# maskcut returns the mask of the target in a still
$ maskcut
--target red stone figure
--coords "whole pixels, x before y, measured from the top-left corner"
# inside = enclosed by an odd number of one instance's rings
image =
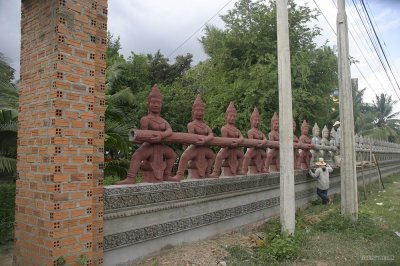
[[[162,139],[166,138],[172,134],[172,130],[168,122],[161,117],[160,115],[162,104],[162,96],[157,85],[154,85],[148,97],[148,114],[140,119],[140,128],[144,130],[149,130],[156,131],[151,138],[151,141],[143,143],[135,152],[132,157],[126,179],[117,183],[118,185],[135,183],[135,178],[141,166],[144,172],[143,181],[144,182],[180,181],[171,177],[171,173],[173,165],[176,159],[176,155],[172,148],[160,143]]]
[[[279,171],[280,167],[279,148],[271,148],[268,152],[266,161],[264,169],[265,172],[274,171]],[[272,141],[279,141],[279,118],[276,112],[275,112],[271,120],[271,130],[269,134],[269,140]]]
[[[294,148],[294,169],[298,169],[300,168],[299,155],[300,157],[298,149]],[[293,121],[293,140],[294,144],[299,143],[299,139],[298,138],[295,134],[296,128],[296,123],[294,119]]]
[[[235,127],[236,114],[236,110],[234,106],[233,102],[230,102],[225,115],[225,120],[226,124],[221,128],[221,133],[222,137],[229,138],[233,138],[229,146],[221,149],[217,154],[213,172],[210,176],[215,178],[219,177],[220,172],[223,160],[225,160],[225,163],[229,166],[224,168],[224,175],[229,176],[239,174],[244,174],[242,171],[242,164],[244,155],[242,150],[236,146],[243,141],[243,137],[239,129]]]
[[[249,173],[254,174],[260,173],[263,171],[266,158],[266,152],[261,146],[266,145],[267,141],[266,136],[259,130],[260,120],[260,116],[257,109],[255,107],[250,119],[251,128],[248,132],[248,139],[256,139],[261,140],[259,147],[255,148],[248,148],[244,157],[243,164],[243,172],[246,173],[249,171]],[[249,166],[251,166],[249,170]]]
[[[309,149],[302,149],[300,153],[300,155],[299,160],[301,169],[305,170],[309,168],[312,155]],[[301,127],[301,134],[299,142],[302,144],[306,144],[310,145],[312,142],[308,135],[309,130],[309,126],[305,119],[304,120]]]
[[[190,133],[198,135],[194,145],[190,145],[183,153],[180,160],[176,176],[175,177],[176,180],[181,180],[183,176],[189,161],[191,160],[189,168],[191,168],[191,178],[205,178],[210,176],[211,168],[215,158],[215,155],[209,147],[201,146],[207,143],[214,138],[212,131],[208,125],[203,121],[205,108],[205,105],[202,100],[200,95],[197,95],[192,107],[192,117],[193,121],[188,124],[188,133]]]

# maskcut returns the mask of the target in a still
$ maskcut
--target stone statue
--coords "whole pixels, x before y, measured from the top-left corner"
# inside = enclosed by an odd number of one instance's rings
[[[330,146],[330,141],[328,139],[329,135],[329,131],[326,125],[325,125],[322,131],[322,135],[321,144],[323,146]]]
[[[312,128],[313,137],[311,141],[312,141],[312,144],[321,145],[320,131],[319,127],[317,123],[315,123],[313,129]]]
[[[212,131],[208,125],[203,121],[205,109],[205,105],[200,95],[197,95],[192,107],[192,122],[189,123],[187,127],[188,129],[188,133],[196,134],[198,137],[194,145],[190,145],[183,153],[180,160],[176,176],[174,178],[177,180],[181,180],[183,176],[189,161],[190,161],[189,166],[190,177],[196,179],[201,178],[205,178],[209,177],[212,165],[215,159],[215,155],[212,150],[208,147],[203,145],[207,143],[214,138]]]
[[[216,178],[220,177],[219,176],[223,161],[224,159],[226,167],[225,166],[223,176],[229,176],[239,174],[245,174],[242,170],[242,164],[244,155],[242,150],[237,147],[244,139],[239,129],[235,128],[236,114],[236,110],[234,106],[233,102],[230,102],[225,114],[225,120],[226,124],[221,128],[221,133],[222,137],[229,138],[233,138],[229,146],[224,148],[221,148],[216,157],[213,173],[209,176]]]
[[[300,153],[300,155],[299,162],[300,160],[301,169],[305,170],[309,168],[312,155],[310,151],[311,150],[303,149],[302,150]],[[305,119],[304,120],[301,127],[301,133],[300,140],[299,142],[303,144],[312,144],[312,142],[308,135],[309,130],[309,126]]]
[[[270,148],[268,152],[264,170],[265,172],[274,171],[279,171],[280,167],[279,148]],[[269,140],[272,141],[279,141],[279,118],[276,112],[275,112],[271,120],[271,130],[269,134]]]
[[[140,128],[144,130],[149,130],[156,131],[152,136],[150,142],[145,142],[136,150],[132,156],[126,180],[118,181],[118,185],[135,183],[135,178],[141,166],[144,173],[143,182],[180,181],[171,177],[172,168],[176,159],[176,155],[172,148],[160,143],[162,139],[166,138],[172,134],[172,130],[168,122],[161,117],[160,115],[162,104],[162,96],[157,85],[154,85],[148,97],[148,114],[140,119]]]
[[[267,140],[265,134],[259,130],[260,120],[260,116],[257,108],[254,108],[253,112],[250,118],[251,128],[248,132],[248,139],[255,139],[262,140],[258,148],[248,148],[244,157],[243,166],[243,172],[246,173],[248,172],[252,174],[255,174],[263,172],[266,157],[266,153],[262,146],[267,144]],[[249,168],[250,165],[250,170]]]
[[[294,169],[300,169],[299,154],[299,150],[296,148],[294,148]],[[293,141],[294,145],[298,143],[299,143],[299,138],[295,135],[296,127],[297,127],[296,124],[295,120],[293,118]]]
[[[325,125],[322,131],[322,135],[321,144],[323,146],[329,147],[330,145],[330,141],[328,139],[329,135],[329,131],[326,125]],[[320,151],[322,156],[320,156],[326,160],[326,161],[331,162],[332,162],[331,152],[322,150]]]

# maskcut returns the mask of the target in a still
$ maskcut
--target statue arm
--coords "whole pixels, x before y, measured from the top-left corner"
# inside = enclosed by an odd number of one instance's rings
[[[145,116],[141,118],[140,123],[140,129],[144,130],[148,130],[149,121],[146,116]]]
[[[161,138],[163,139],[167,137],[172,135],[173,132],[171,127],[169,123],[166,121],[164,121],[166,125],[166,130],[162,132],[161,133]]]
[[[206,143],[210,141],[214,138],[214,135],[210,127],[208,125],[207,128],[208,134],[205,140]]]

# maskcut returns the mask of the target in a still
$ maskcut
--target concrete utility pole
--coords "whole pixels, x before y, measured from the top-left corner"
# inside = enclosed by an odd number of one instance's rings
[[[341,126],[341,139],[340,144],[341,164],[341,206],[342,214],[350,216],[353,221],[358,220],[358,208],[357,185],[356,165],[355,160],[354,135],[354,125],[353,106],[349,54],[348,29],[347,18],[345,8],[345,0],[338,0],[337,30],[338,44],[338,68],[339,90],[339,103]]]
[[[288,0],[276,0],[277,12],[277,28],[278,60],[279,95],[279,128],[280,150],[280,219],[282,232],[293,234],[295,230],[295,202],[294,169],[293,132],[293,128],[291,80],[290,51],[289,40],[288,13]]]

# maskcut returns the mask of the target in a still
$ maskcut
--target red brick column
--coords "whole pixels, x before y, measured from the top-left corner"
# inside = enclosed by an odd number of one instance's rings
[[[16,205],[14,265],[55,265],[65,259],[66,265],[101,265],[103,261],[103,168],[104,119],[105,103],[104,97],[105,82],[107,27],[107,0],[23,0],[22,7],[21,82],[19,115],[18,150],[18,172]]]

